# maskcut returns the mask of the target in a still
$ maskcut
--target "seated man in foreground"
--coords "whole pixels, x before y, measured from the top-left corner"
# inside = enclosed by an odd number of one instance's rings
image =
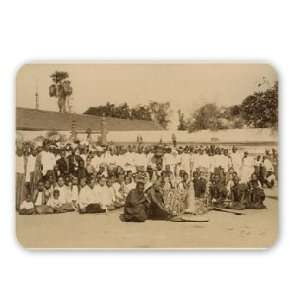
[[[126,199],[124,211],[123,219],[128,222],[143,222],[148,219],[155,220],[171,220],[172,216],[165,207],[164,202],[163,195],[161,191],[161,178],[157,179],[155,182],[145,189],[145,184],[144,179],[140,178],[136,180],[136,188],[130,191]]]
[[[144,193],[144,189],[145,185],[143,180],[141,179],[137,179],[136,182],[136,188],[130,191],[126,199],[124,210],[124,216],[123,214],[124,221],[129,222],[143,222],[147,219],[148,215],[148,210],[150,206],[150,203],[146,197]]]

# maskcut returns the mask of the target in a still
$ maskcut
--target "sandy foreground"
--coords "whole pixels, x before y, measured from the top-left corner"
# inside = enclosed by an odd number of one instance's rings
[[[164,221],[147,221],[143,223],[125,223],[120,221],[119,217],[123,210],[115,211],[103,214],[80,215],[74,212],[64,214],[50,215],[16,216],[16,229],[17,237],[22,246],[28,248],[154,248],[267,248],[273,245],[276,241],[278,233],[278,208],[277,189],[265,190],[267,196],[265,203],[268,209],[258,210],[244,210],[245,215],[239,216],[222,212],[212,211],[205,215],[210,221],[206,223],[180,223]]]

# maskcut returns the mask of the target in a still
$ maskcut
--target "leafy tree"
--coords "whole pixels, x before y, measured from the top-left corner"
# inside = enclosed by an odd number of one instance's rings
[[[195,131],[199,130],[208,129],[214,130],[221,129],[223,128],[222,123],[220,119],[220,112],[216,104],[205,104],[205,105],[196,110],[193,115],[193,119],[189,127],[189,131]]]
[[[251,95],[245,98],[241,105],[241,114],[244,119],[246,123],[249,127],[262,128],[270,127],[277,128],[278,126],[278,82],[275,82],[273,86],[265,90],[266,91],[255,92]]]
[[[152,120],[151,115],[150,107],[147,105],[137,105],[137,106],[131,109],[131,119],[146,120]]]
[[[165,129],[169,126],[168,125],[170,122],[169,116],[170,112],[170,102],[165,102],[161,103],[154,101],[150,101],[149,106],[152,116],[152,120],[156,121],[159,124]]]
[[[62,71],[56,71],[50,75],[50,77],[55,84],[62,83],[62,81],[68,78],[69,78],[69,76],[68,72]]]
[[[101,116],[105,115],[105,116],[109,117],[125,119],[148,120],[153,120],[160,124],[164,128],[166,128],[170,121],[169,119],[170,107],[170,102],[161,103],[152,101],[147,105],[138,105],[132,108],[125,102],[117,106],[108,102],[103,106],[94,107],[90,107],[85,113],[86,114]]]
[[[50,75],[50,79],[51,78],[53,82],[49,87],[49,96],[57,98],[58,102],[58,107],[60,112],[66,112],[67,110],[66,103],[67,97],[71,95],[73,93],[73,89],[71,86],[71,82],[72,81],[68,80],[69,76],[68,72],[60,71],[56,71]],[[70,111],[71,109],[69,106],[68,110]]]

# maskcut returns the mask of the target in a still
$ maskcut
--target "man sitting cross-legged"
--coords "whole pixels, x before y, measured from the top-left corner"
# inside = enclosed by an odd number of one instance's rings
[[[57,208],[55,210],[56,213],[62,213],[74,211],[74,207],[72,201],[71,193],[69,189],[70,188],[65,185],[65,181],[63,177],[62,176],[58,177],[56,188],[54,189],[59,191],[59,197],[58,199],[60,203],[60,206]]]
[[[20,205],[19,210],[19,214],[22,215],[31,215],[36,213],[35,208],[33,203],[29,197],[26,197]]]
[[[107,210],[102,208],[99,200],[97,190],[95,189],[95,185],[96,181],[94,177],[89,177],[87,180],[87,185],[86,185],[80,190],[78,199],[78,203],[79,213],[99,213],[104,212]]]
[[[237,209],[244,209],[246,208],[247,196],[247,185],[243,183],[239,183],[239,177],[236,175],[232,177],[233,184],[230,188],[229,198],[231,202],[230,204],[230,208]]]
[[[114,200],[111,192],[109,188],[106,183],[106,179],[105,176],[99,174],[98,176],[97,174],[97,183],[96,183],[94,188],[96,192],[97,196],[97,198],[102,209],[107,210],[111,210],[115,208],[113,201]]]
[[[150,203],[146,197],[144,193],[144,190],[145,184],[143,180],[138,178],[136,181],[136,188],[130,191],[127,197],[125,202],[123,219],[127,222],[143,222],[147,220],[148,214],[148,210],[150,206]]]
[[[263,204],[263,203],[265,199],[265,194],[258,179],[257,178],[256,174],[252,174],[251,176],[251,180],[248,183],[248,195],[247,208],[258,209],[262,209],[267,207]]]
[[[221,180],[220,176],[217,174],[212,174],[211,179],[211,184],[209,187],[208,203],[214,207],[220,208],[224,208],[225,201],[227,197],[227,190],[224,183]]]
[[[50,199],[48,200],[47,205],[51,209],[54,214],[54,212],[57,213],[62,212],[61,208],[62,206],[62,204],[60,198],[60,191],[57,189],[55,189]]]
[[[52,208],[48,206],[47,202],[48,196],[48,190],[45,189],[44,183],[41,179],[38,183],[37,188],[34,192],[33,196],[33,200],[32,202],[34,203],[37,215],[38,214],[48,214],[53,213],[53,209]]]

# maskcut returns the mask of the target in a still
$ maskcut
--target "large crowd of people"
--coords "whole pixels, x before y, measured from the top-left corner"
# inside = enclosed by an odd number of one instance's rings
[[[83,143],[77,142],[61,143],[45,139],[41,145],[35,145],[31,143],[22,143],[17,145],[16,156],[16,208],[19,214],[49,214],[75,211],[81,214],[86,213],[105,213],[115,209],[123,208],[123,221],[143,221],[149,218],[165,218],[187,214],[202,214],[212,208],[229,209],[258,209],[265,208],[264,201],[265,197],[264,188],[272,188],[277,180],[277,153],[275,149],[267,150],[260,155],[252,155],[242,151],[235,146],[226,147],[219,145],[183,145],[163,144],[159,143],[151,145],[140,143],[128,145],[98,145],[87,142]]]

